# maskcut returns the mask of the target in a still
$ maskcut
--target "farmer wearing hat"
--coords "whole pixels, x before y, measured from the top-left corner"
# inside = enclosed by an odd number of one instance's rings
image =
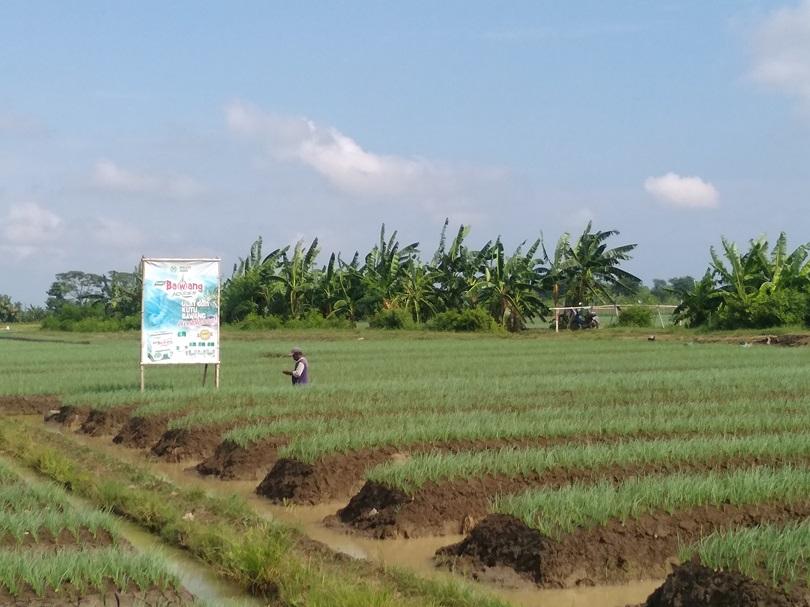
[[[291,351],[291,355],[295,363],[293,371],[286,370],[282,371],[285,375],[291,375],[292,385],[304,385],[308,384],[308,361],[303,355],[302,350],[298,347],[293,347]]]

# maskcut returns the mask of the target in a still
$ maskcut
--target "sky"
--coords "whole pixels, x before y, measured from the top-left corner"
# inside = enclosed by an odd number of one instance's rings
[[[480,244],[500,234],[509,249],[541,235],[552,244],[563,232],[579,233],[590,220],[597,229],[619,230],[612,244],[639,243],[628,268],[646,281],[705,272],[710,248],[724,236],[744,245],[751,238],[786,231],[793,246],[810,240],[810,0],[613,0],[477,2],[468,0],[336,2],[57,1],[5,0],[0,6],[0,291],[27,304],[42,304],[56,272],[133,270],[141,257],[222,257],[224,277],[259,235],[267,250],[319,236],[322,251],[365,252],[375,243],[382,222],[405,242],[419,241],[425,258],[433,255],[444,220],[471,225],[470,245]]]

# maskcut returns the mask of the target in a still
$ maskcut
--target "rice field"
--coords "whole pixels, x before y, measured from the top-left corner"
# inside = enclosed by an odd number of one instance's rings
[[[651,342],[642,333],[609,329],[585,335],[534,333],[516,337],[454,336],[370,330],[232,335],[223,341],[222,389],[201,386],[201,369],[195,367],[147,368],[147,391],[137,391],[137,339],[117,336],[88,337],[82,342],[0,340],[0,366],[7,371],[0,387],[0,405],[52,394],[47,410],[63,409],[64,432],[79,432],[144,450],[144,458],[179,461],[222,479],[256,479],[256,492],[273,503],[307,505],[338,501],[345,505],[323,523],[349,534],[386,540],[463,533],[466,539],[438,550],[435,565],[480,578],[489,567],[512,569],[519,578],[537,587],[630,581],[649,575],[666,576],[674,559],[697,558],[714,570],[733,570],[769,586],[807,591],[808,518],[810,514],[810,378],[806,348],[751,345],[753,335],[702,335],[671,328]],[[13,484],[0,487],[0,512],[17,503],[51,503],[54,509],[37,520],[9,514],[0,532],[17,542],[22,528],[37,526],[51,537],[60,524],[76,539],[101,531],[112,537],[101,515],[75,518],[59,511],[59,495],[14,494]],[[290,346],[300,345],[310,360],[312,385],[294,390],[280,371],[289,367]]]

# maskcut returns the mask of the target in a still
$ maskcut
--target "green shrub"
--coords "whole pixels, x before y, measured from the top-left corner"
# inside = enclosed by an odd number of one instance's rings
[[[134,330],[139,330],[141,322],[140,317],[136,315],[128,316],[122,318],[110,317],[100,317],[90,316],[78,319],[72,318],[64,318],[60,316],[52,315],[47,317],[43,320],[41,325],[43,329],[71,332],[116,332]]]
[[[271,330],[281,328],[283,325],[283,321],[279,318],[273,315],[261,316],[255,313],[250,313],[242,320],[231,325],[242,330]]]
[[[460,310],[450,310],[437,314],[428,324],[428,328],[439,331],[474,332],[482,332],[496,330],[497,326],[494,320],[487,311],[479,308]]]
[[[383,309],[373,315],[369,320],[369,327],[377,329],[411,329],[416,327],[409,311],[399,308]]]
[[[618,320],[618,326],[648,327],[652,325],[652,309],[650,308],[638,306],[632,306],[621,309]]]
[[[321,313],[316,310],[310,310],[307,314],[300,318],[296,319],[291,319],[285,322],[285,327],[293,329],[326,328],[353,328],[353,323],[346,318],[333,317],[325,318]]]

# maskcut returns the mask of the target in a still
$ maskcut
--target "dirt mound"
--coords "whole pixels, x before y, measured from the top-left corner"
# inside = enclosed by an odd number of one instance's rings
[[[89,413],[89,408],[70,405],[62,405],[56,413],[46,413],[44,418],[45,422],[50,422],[59,424],[71,430],[77,430],[86,419]]]
[[[523,548],[505,533],[476,534],[475,529],[464,542],[438,550],[438,563],[453,566],[476,577],[484,577],[487,568],[495,566],[511,568],[524,577],[548,587],[570,587],[576,585],[619,582],[667,575],[680,545],[691,543],[715,531],[770,523],[780,525],[810,517],[810,500],[795,504],[763,504],[734,506],[729,504],[696,507],[672,513],[658,512],[623,521],[614,519],[596,527],[579,528],[540,546],[547,551],[540,560],[544,570],[532,573],[514,567],[514,563],[537,562],[536,547],[529,545],[530,552],[525,559],[513,553]],[[487,529],[498,526],[501,515],[491,514],[478,525]],[[537,533],[527,527],[522,534]],[[513,518],[511,524],[526,526]],[[498,517],[492,524],[491,517]]]
[[[265,477],[277,460],[278,449],[286,443],[286,439],[273,439],[252,444],[247,447],[243,447],[227,439],[219,444],[213,454],[197,465],[196,470],[203,475],[214,475],[224,480],[255,480]]]
[[[348,498],[352,493],[360,488],[364,471],[389,459],[399,453],[393,448],[331,455],[312,464],[286,458],[279,459],[257,488],[256,492],[277,502],[288,501],[300,504],[315,504],[332,499]]]
[[[57,396],[51,395],[6,395],[0,397],[0,413],[12,415],[45,414],[52,410],[56,410],[61,407],[61,403]]]
[[[642,607],[808,607],[808,601],[799,596],[787,594],[783,591],[754,580],[738,572],[730,571],[715,571],[696,562],[691,562],[675,568],[663,584],[648,598]]]
[[[546,560],[554,557],[556,551],[554,542],[537,531],[528,527],[518,519],[507,515],[495,514],[489,516],[472,530],[468,537],[460,543],[440,549],[436,555],[437,562],[453,566],[460,565],[474,574],[476,570],[498,567],[508,567],[540,584],[547,582],[544,576]]]
[[[209,456],[221,441],[221,433],[227,429],[222,426],[208,426],[210,427],[184,428],[167,429],[151,449],[151,453],[161,459],[168,462],[178,462],[190,459],[199,459]]]
[[[357,531],[368,531],[371,535],[380,539],[399,536],[401,527],[397,516],[403,506],[412,501],[413,497],[401,490],[388,487],[379,483],[370,481],[365,483],[359,493],[352,497],[347,506],[337,511],[337,519],[343,523],[349,524]],[[409,537],[408,532],[402,532],[403,537]]]
[[[115,434],[128,419],[134,407],[130,406],[105,409],[91,409],[87,417],[79,429],[80,432],[92,436],[99,436]]]
[[[145,448],[149,447],[159,440],[163,433],[166,432],[169,419],[169,416],[152,416],[144,417],[136,416],[129,419],[113,439],[114,443],[127,447],[136,448]]]

